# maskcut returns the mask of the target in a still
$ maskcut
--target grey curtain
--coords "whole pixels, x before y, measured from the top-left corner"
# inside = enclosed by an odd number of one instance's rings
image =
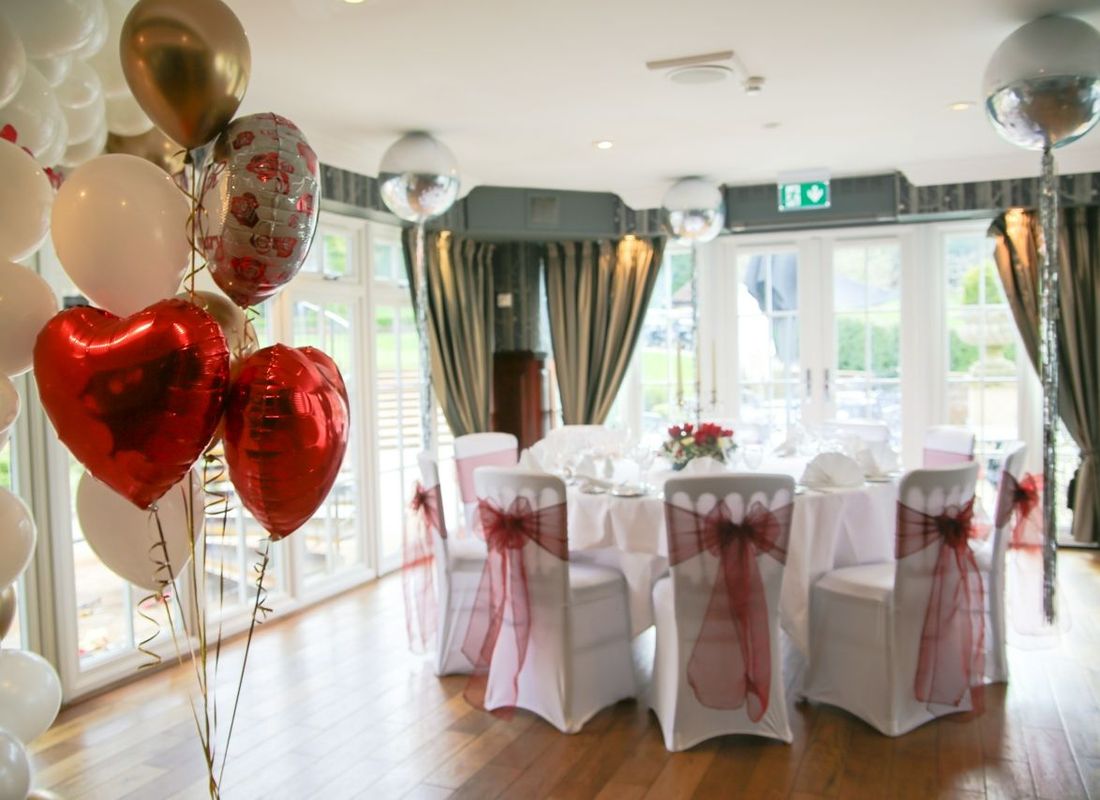
[[[1059,414],[1082,454],[1072,486],[1069,502],[1074,510],[1072,532],[1078,542],[1100,542],[1100,465],[1096,459],[1100,446],[1100,340],[1100,207],[1067,208],[1062,214],[1059,229],[1060,268],[1059,373]],[[1038,369],[1039,329],[1039,282],[1041,231],[1037,212],[1013,210],[995,219],[989,233],[996,239],[995,260],[1018,328],[1033,365]]]
[[[450,231],[430,232],[426,234],[425,248],[428,271],[429,303],[428,308],[432,383],[449,426],[455,436],[489,430],[493,345],[493,245],[454,236]],[[414,305],[416,300],[416,284],[412,266],[415,250],[415,230],[408,229],[403,236],[405,259]]]
[[[624,377],[636,344],[660,267],[663,241],[629,237],[619,241],[549,243],[547,247],[545,278],[553,352],[565,424],[602,424],[607,417]]]

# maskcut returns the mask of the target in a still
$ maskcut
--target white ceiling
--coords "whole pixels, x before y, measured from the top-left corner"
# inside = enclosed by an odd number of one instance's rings
[[[369,0],[354,6],[339,0],[227,0],[244,24],[252,46],[253,72],[243,111],[278,111],[300,124],[325,163],[374,175],[383,150],[403,131],[425,129],[447,142],[459,160],[465,191],[477,184],[613,191],[635,207],[656,207],[673,179],[693,173],[731,184],[770,182],[782,171],[825,167],[835,176],[901,170],[917,184],[1036,175],[1039,157],[1001,141],[984,117],[979,95],[982,73],[994,49],[1016,27],[1046,12],[1073,13],[1100,28],[1098,0],[654,0]],[[767,78],[763,95],[746,97],[737,80],[702,86],[679,86],[644,68],[646,61],[733,48],[751,72]],[[1100,171],[1100,131],[1058,152],[1061,172]],[[958,100],[976,101],[966,112],[952,112],[947,105]],[[592,145],[598,139],[613,139],[615,148],[603,152]]]

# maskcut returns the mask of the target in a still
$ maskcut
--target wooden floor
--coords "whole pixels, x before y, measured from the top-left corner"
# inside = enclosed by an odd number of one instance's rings
[[[438,798],[816,798],[1100,798],[1100,555],[1065,551],[1060,562],[1066,602],[1073,610],[1072,626],[1059,650],[1012,651],[1013,683],[990,691],[985,716],[965,723],[941,720],[895,740],[883,737],[853,717],[829,707],[792,703],[792,746],[744,737],[723,737],[677,755],[665,752],[654,717],[638,704],[626,701],[600,714],[578,735],[566,736],[522,711],[509,723],[469,709],[461,698],[462,678],[435,679],[426,659],[406,653],[400,579],[391,577],[298,616],[265,624],[255,643],[222,796],[230,799]],[[177,667],[63,711],[55,727],[35,745],[38,784],[68,799],[205,798],[203,765],[184,691],[189,674]],[[221,676],[228,688],[241,647],[234,644]]]

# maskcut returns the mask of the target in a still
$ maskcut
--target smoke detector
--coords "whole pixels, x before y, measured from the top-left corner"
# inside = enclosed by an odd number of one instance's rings
[[[646,67],[651,71],[661,72],[671,82],[682,85],[700,85],[716,83],[735,77],[740,77],[745,94],[758,95],[763,89],[765,78],[751,74],[733,50],[721,51],[646,62]]]

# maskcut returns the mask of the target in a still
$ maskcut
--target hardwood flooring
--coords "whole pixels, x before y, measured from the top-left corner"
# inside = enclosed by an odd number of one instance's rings
[[[304,613],[263,625],[255,640],[223,789],[226,799],[285,799],[589,798],[623,800],[694,798],[869,798],[955,798],[1046,798],[1060,800],[1100,796],[1100,554],[1067,550],[1060,559],[1065,604],[1072,610],[1072,624],[1059,649],[1011,651],[1012,682],[988,690],[985,715],[965,723],[941,719],[897,740],[884,737],[846,713],[826,706],[792,703],[793,745],[740,736],[723,737],[676,755],[664,750],[656,721],[641,704],[626,701],[601,713],[578,735],[565,736],[523,711],[507,722],[470,709],[462,698],[463,678],[435,679],[427,659],[406,651],[400,577],[390,577]],[[188,800],[206,797],[203,763],[186,695],[194,674],[178,666],[64,710],[55,726],[33,746],[38,786],[52,789],[68,800]],[[228,647],[219,679],[229,693],[243,642]],[[227,701],[219,710],[221,729],[228,723]]]

